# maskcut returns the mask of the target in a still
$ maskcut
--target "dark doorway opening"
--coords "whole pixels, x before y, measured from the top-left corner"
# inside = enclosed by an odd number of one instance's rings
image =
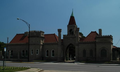
[[[65,61],[71,61],[69,62],[74,61],[75,61],[75,46],[73,44],[69,44],[66,49],[65,55],[66,53],[65,57]]]

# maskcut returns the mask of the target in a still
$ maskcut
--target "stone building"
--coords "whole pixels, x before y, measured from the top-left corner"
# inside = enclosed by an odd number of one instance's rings
[[[113,40],[113,37],[110,35],[102,35],[102,29],[98,29],[99,33],[98,33],[95,31],[91,31],[86,37],[82,37],[82,36],[79,32],[79,28],[78,28],[74,17],[72,12],[68,25],[66,23],[67,27],[67,34],[65,35],[63,35],[63,39],[61,39],[61,35],[62,29],[58,29],[58,36],[55,34],[44,34],[44,32],[42,31],[30,31],[30,35],[28,38],[28,31],[22,34],[16,34],[15,36],[8,45],[7,52],[7,59],[10,60],[26,60],[29,58],[30,61],[37,60],[57,61],[75,60],[76,61],[111,61],[112,59]],[[28,53],[28,39],[29,38],[30,38],[29,51],[29,56]]]

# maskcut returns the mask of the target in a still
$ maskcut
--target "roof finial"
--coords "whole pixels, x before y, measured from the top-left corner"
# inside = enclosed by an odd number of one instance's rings
[[[72,12],[71,16],[75,16],[73,14],[73,10],[72,8]]]

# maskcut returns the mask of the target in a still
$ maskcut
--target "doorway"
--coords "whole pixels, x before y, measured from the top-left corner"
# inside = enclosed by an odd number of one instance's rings
[[[68,63],[68,61],[72,62],[75,61],[75,46],[73,44],[69,44],[66,49],[65,54],[65,61],[67,61]]]

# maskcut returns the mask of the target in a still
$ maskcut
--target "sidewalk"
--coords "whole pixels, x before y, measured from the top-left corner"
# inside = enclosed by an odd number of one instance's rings
[[[31,69],[20,71],[15,71],[18,72],[87,72],[85,71],[68,71],[56,70],[44,70],[36,68],[29,68]]]
[[[45,70],[40,72],[87,72],[85,71],[68,71],[56,70]]]

